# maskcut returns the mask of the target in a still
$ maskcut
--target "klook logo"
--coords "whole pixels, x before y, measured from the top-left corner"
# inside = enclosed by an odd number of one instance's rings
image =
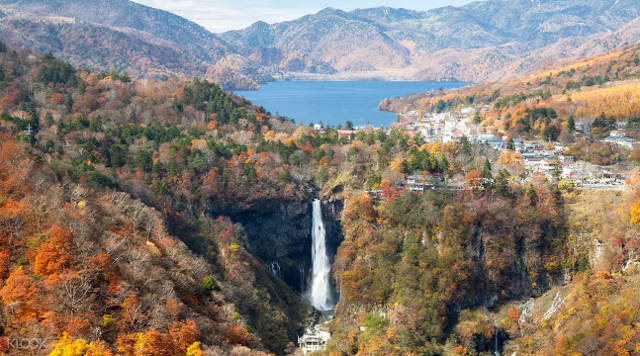
[[[47,339],[43,338],[20,338],[4,337],[0,337],[0,351],[21,350],[41,350],[46,348]]]

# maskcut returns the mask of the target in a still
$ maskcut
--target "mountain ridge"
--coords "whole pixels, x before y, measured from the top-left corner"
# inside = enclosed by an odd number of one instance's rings
[[[202,77],[214,80],[227,87],[239,86],[248,88],[257,87],[258,82],[271,79],[268,75],[264,75],[250,62],[232,57],[236,51],[217,36],[199,25],[169,12],[152,8],[126,0],[103,0],[88,2],[81,0],[61,1],[49,0],[2,0],[0,6],[9,15],[1,19],[0,32],[12,46],[23,46],[41,53],[50,52],[77,65],[96,69],[128,71],[134,76],[145,77],[159,77],[177,75]],[[60,17],[73,19],[60,24]],[[91,33],[91,37],[85,35]]]
[[[293,20],[271,24],[259,21],[244,29],[215,34],[195,23],[170,13],[125,0],[72,1],[40,0],[0,0],[0,32],[11,46],[23,46],[41,53],[49,52],[76,65],[99,69],[126,71],[137,77],[160,77],[182,75],[213,80],[228,88],[257,88],[260,83],[276,79],[320,78],[325,79],[377,79],[485,81],[530,71],[575,52],[587,43],[599,43],[595,48],[609,49],[616,44],[613,39],[603,40],[608,34],[615,33],[640,16],[640,4],[630,0],[580,0],[516,1],[494,0],[473,2],[460,7],[448,6],[425,11],[386,7],[358,9],[350,11],[328,8]],[[639,39],[640,35],[633,32],[625,37],[627,43]],[[60,21],[61,16],[75,21]]]
[[[555,0],[534,2],[523,0],[513,1],[493,0],[475,2],[459,7],[448,6],[425,11],[419,11],[386,7],[359,9],[347,12],[330,8],[290,21],[272,24],[260,23],[261,33],[269,33],[269,41],[263,40],[252,25],[244,30],[224,32],[220,36],[243,54],[261,63],[262,58],[255,53],[270,53],[270,65],[274,65],[273,58],[280,58],[279,68],[285,72],[307,72],[323,74],[348,73],[364,75],[369,72],[376,76],[383,72],[396,74],[401,69],[406,79],[484,81],[503,74],[502,68],[529,56],[538,49],[547,47],[570,38],[583,38],[616,31],[640,15],[640,6],[632,1],[601,0],[596,2],[584,1]],[[322,31],[328,18],[333,21],[334,32],[323,38]],[[358,50],[347,54],[331,42],[330,38],[343,38],[340,46]],[[313,32],[315,37],[300,38],[299,32]],[[561,53],[551,55],[551,60],[560,59]],[[298,67],[291,68],[290,62],[298,63]],[[319,61],[324,71],[317,71]],[[296,28],[296,32],[287,29]]]

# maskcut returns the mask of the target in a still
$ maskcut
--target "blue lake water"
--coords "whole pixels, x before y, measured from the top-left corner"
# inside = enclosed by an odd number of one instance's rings
[[[414,82],[354,81],[280,81],[261,85],[261,89],[256,91],[237,91],[233,93],[245,97],[257,105],[264,106],[270,113],[289,117],[300,123],[306,124],[313,123],[321,123],[335,127],[344,124],[348,119],[356,126],[370,124],[377,127],[387,126],[395,121],[395,114],[378,110],[379,103],[384,99],[390,97],[403,97],[411,94],[428,92],[442,88],[446,89],[460,87],[468,84],[460,82]]]

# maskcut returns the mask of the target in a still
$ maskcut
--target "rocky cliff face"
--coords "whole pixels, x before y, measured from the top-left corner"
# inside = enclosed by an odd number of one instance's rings
[[[331,259],[332,266],[338,249],[344,238],[341,225],[341,215],[344,205],[343,201],[336,200],[334,201],[322,201],[322,210],[323,220],[325,227],[326,234],[327,252]],[[338,287],[335,280],[332,278],[333,296],[333,300],[337,302],[339,298]]]
[[[263,204],[249,210],[225,212],[209,212],[213,215],[227,215],[235,222],[243,225],[247,235],[247,246],[250,252],[259,258],[270,267],[271,271],[298,293],[304,293],[311,270],[311,248],[312,208],[311,201],[294,201]],[[343,204],[339,201],[322,203],[323,218],[327,235],[327,245],[330,256],[334,256],[343,238],[339,220]]]
[[[249,251],[262,260],[271,267],[272,272],[299,293],[303,290],[306,274],[311,265],[311,239],[310,234],[312,221],[311,216],[311,205],[307,201],[281,203],[230,215],[232,220],[243,225],[247,233],[247,243]]]
[[[341,226],[341,215],[344,205],[343,201],[337,200],[333,201],[322,201],[322,211],[326,234],[327,247],[329,255],[333,258],[344,238]]]

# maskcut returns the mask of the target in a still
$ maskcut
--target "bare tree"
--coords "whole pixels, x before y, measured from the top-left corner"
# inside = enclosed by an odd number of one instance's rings
[[[78,312],[83,304],[89,300],[93,288],[92,285],[92,280],[91,273],[85,271],[76,276],[66,279],[62,285],[62,296],[66,307],[70,310],[71,314]]]
[[[9,237],[9,245],[13,242],[14,237],[20,237],[22,229],[25,223],[24,219],[22,215],[16,212],[15,216],[0,216],[0,228],[6,232]]]

